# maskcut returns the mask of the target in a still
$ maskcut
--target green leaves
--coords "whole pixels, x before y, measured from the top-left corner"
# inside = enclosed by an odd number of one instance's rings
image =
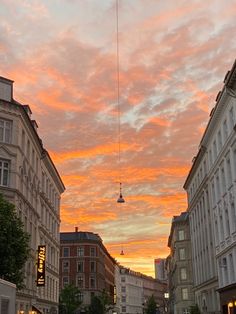
[[[0,254],[1,258],[0,269],[0,277],[4,278],[4,279],[16,284],[19,289],[23,287],[24,273],[23,267],[29,256],[29,241],[30,237],[29,234],[24,231],[23,224],[16,214],[14,205],[4,199],[0,193]]]
[[[74,314],[77,309],[78,309],[82,302],[80,300],[80,296],[79,298],[80,292],[80,290],[75,286],[71,284],[66,286],[65,287],[61,292],[60,295],[60,307],[61,311],[60,312],[68,314]]]

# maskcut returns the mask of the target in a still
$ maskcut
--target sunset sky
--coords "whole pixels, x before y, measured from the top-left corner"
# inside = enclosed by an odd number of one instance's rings
[[[0,75],[14,80],[14,98],[23,104],[29,104],[39,125],[39,133],[59,172],[66,187],[61,204],[61,231],[73,231],[76,225],[80,231],[91,231],[99,234],[108,250],[120,263],[134,270],[153,275],[154,258],[168,256],[167,241],[173,216],[187,209],[186,196],[183,185],[192,161],[198,150],[199,143],[217,94],[222,87],[225,74],[231,67],[235,59],[236,0],[119,0],[119,12],[121,145],[120,164],[118,153],[118,121],[116,59],[116,1],[110,0],[0,0]],[[124,204],[117,204],[120,179],[123,185]],[[123,247],[125,256],[118,255]]]

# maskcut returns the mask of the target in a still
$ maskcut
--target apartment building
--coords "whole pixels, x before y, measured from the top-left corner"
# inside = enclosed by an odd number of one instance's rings
[[[0,191],[6,199],[15,205],[18,214],[24,224],[25,231],[29,233],[31,237],[30,243],[31,255],[25,266],[25,288],[17,291],[16,298],[16,307],[17,313],[24,313],[28,314],[33,309],[39,313],[57,313],[58,309],[59,285],[59,235],[60,213],[60,196],[63,192],[65,188],[61,179],[55,167],[38,134],[38,127],[36,121],[32,119],[32,113],[28,105],[23,105],[13,99],[13,81],[0,76]],[[36,286],[36,265],[38,245],[46,245],[46,258],[45,281],[43,285],[39,287]]]
[[[170,234],[168,241],[168,245],[171,252],[167,260],[169,293],[169,309],[170,313],[178,314],[189,313],[190,307],[195,304],[194,301],[193,286],[192,263],[191,244],[190,235],[189,220],[189,216],[188,212],[182,212],[181,215],[173,217],[172,222]]]
[[[236,307],[236,204],[236,103],[236,61],[232,68],[227,74],[225,78],[223,87],[216,97],[216,103],[211,112],[209,121],[200,143],[200,148],[184,185],[188,198],[188,209],[190,217],[190,225],[193,249],[194,288],[196,300],[201,310],[206,313],[221,311],[227,313],[234,311]]]
[[[119,309],[116,313],[120,313],[135,314],[144,313],[146,309],[148,299],[153,295],[155,299],[158,313],[164,313],[166,310],[166,301],[164,297],[167,290],[167,285],[159,280],[153,278],[139,272],[136,272],[128,268],[119,265],[120,271],[120,276],[116,277],[120,279],[120,282],[116,284],[117,288],[118,288],[117,292],[119,296]]]
[[[103,244],[102,240],[99,235],[91,232],[86,232],[78,231],[77,226],[74,232],[64,232],[60,233],[60,244],[61,248],[60,253],[60,289],[62,289],[69,284],[73,284],[80,289],[80,294],[79,296],[82,302],[82,309],[85,308],[91,304],[91,298],[95,295],[100,295],[105,290],[110,296],[112,301],[114,300],[115,282],[115,269],[116,261],[111,256]]]

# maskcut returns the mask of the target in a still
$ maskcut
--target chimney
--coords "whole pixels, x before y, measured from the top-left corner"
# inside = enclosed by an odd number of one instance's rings
[[[78,230],[78,227],[75,227],[75,231],[77,234]]]
[[[0,76],[0,99],[6,101],[11,102],[13,98],[13,83],[14,81],[8,79]]]

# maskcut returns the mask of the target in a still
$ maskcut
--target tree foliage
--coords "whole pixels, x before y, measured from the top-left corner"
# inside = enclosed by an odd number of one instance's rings
[[[74,314],[81,304],[83,302],[81,302],[79,297],[80,291],[77,287],[71,284],[70,285],[66,285],[64,289],[62,290],[60,294],[59,303],[60,313],[70,314]]]
[[[24,231],[23,223],[21,221],[17,216],[14,205],[3,198],[3,194],[0,194],[0,255],[1,259],[0,264],[0,277],[13,283],[16,284],[19,289],[23,287],[24,275],[24,270],[23,268],[29,256],[29,241],[30,237],[29,234]]]
[[[102,294],[98,296],[94,296],[91,301],[88,311],[89,314],[104,314],[109,312],[109,310],[113,308],[113,303],[111,298],[105,290],[103,290]]]
[[[154,297],[153,295],[147,300],[146,309],[146,314],[156,314],[156,309],[157,305]]]

